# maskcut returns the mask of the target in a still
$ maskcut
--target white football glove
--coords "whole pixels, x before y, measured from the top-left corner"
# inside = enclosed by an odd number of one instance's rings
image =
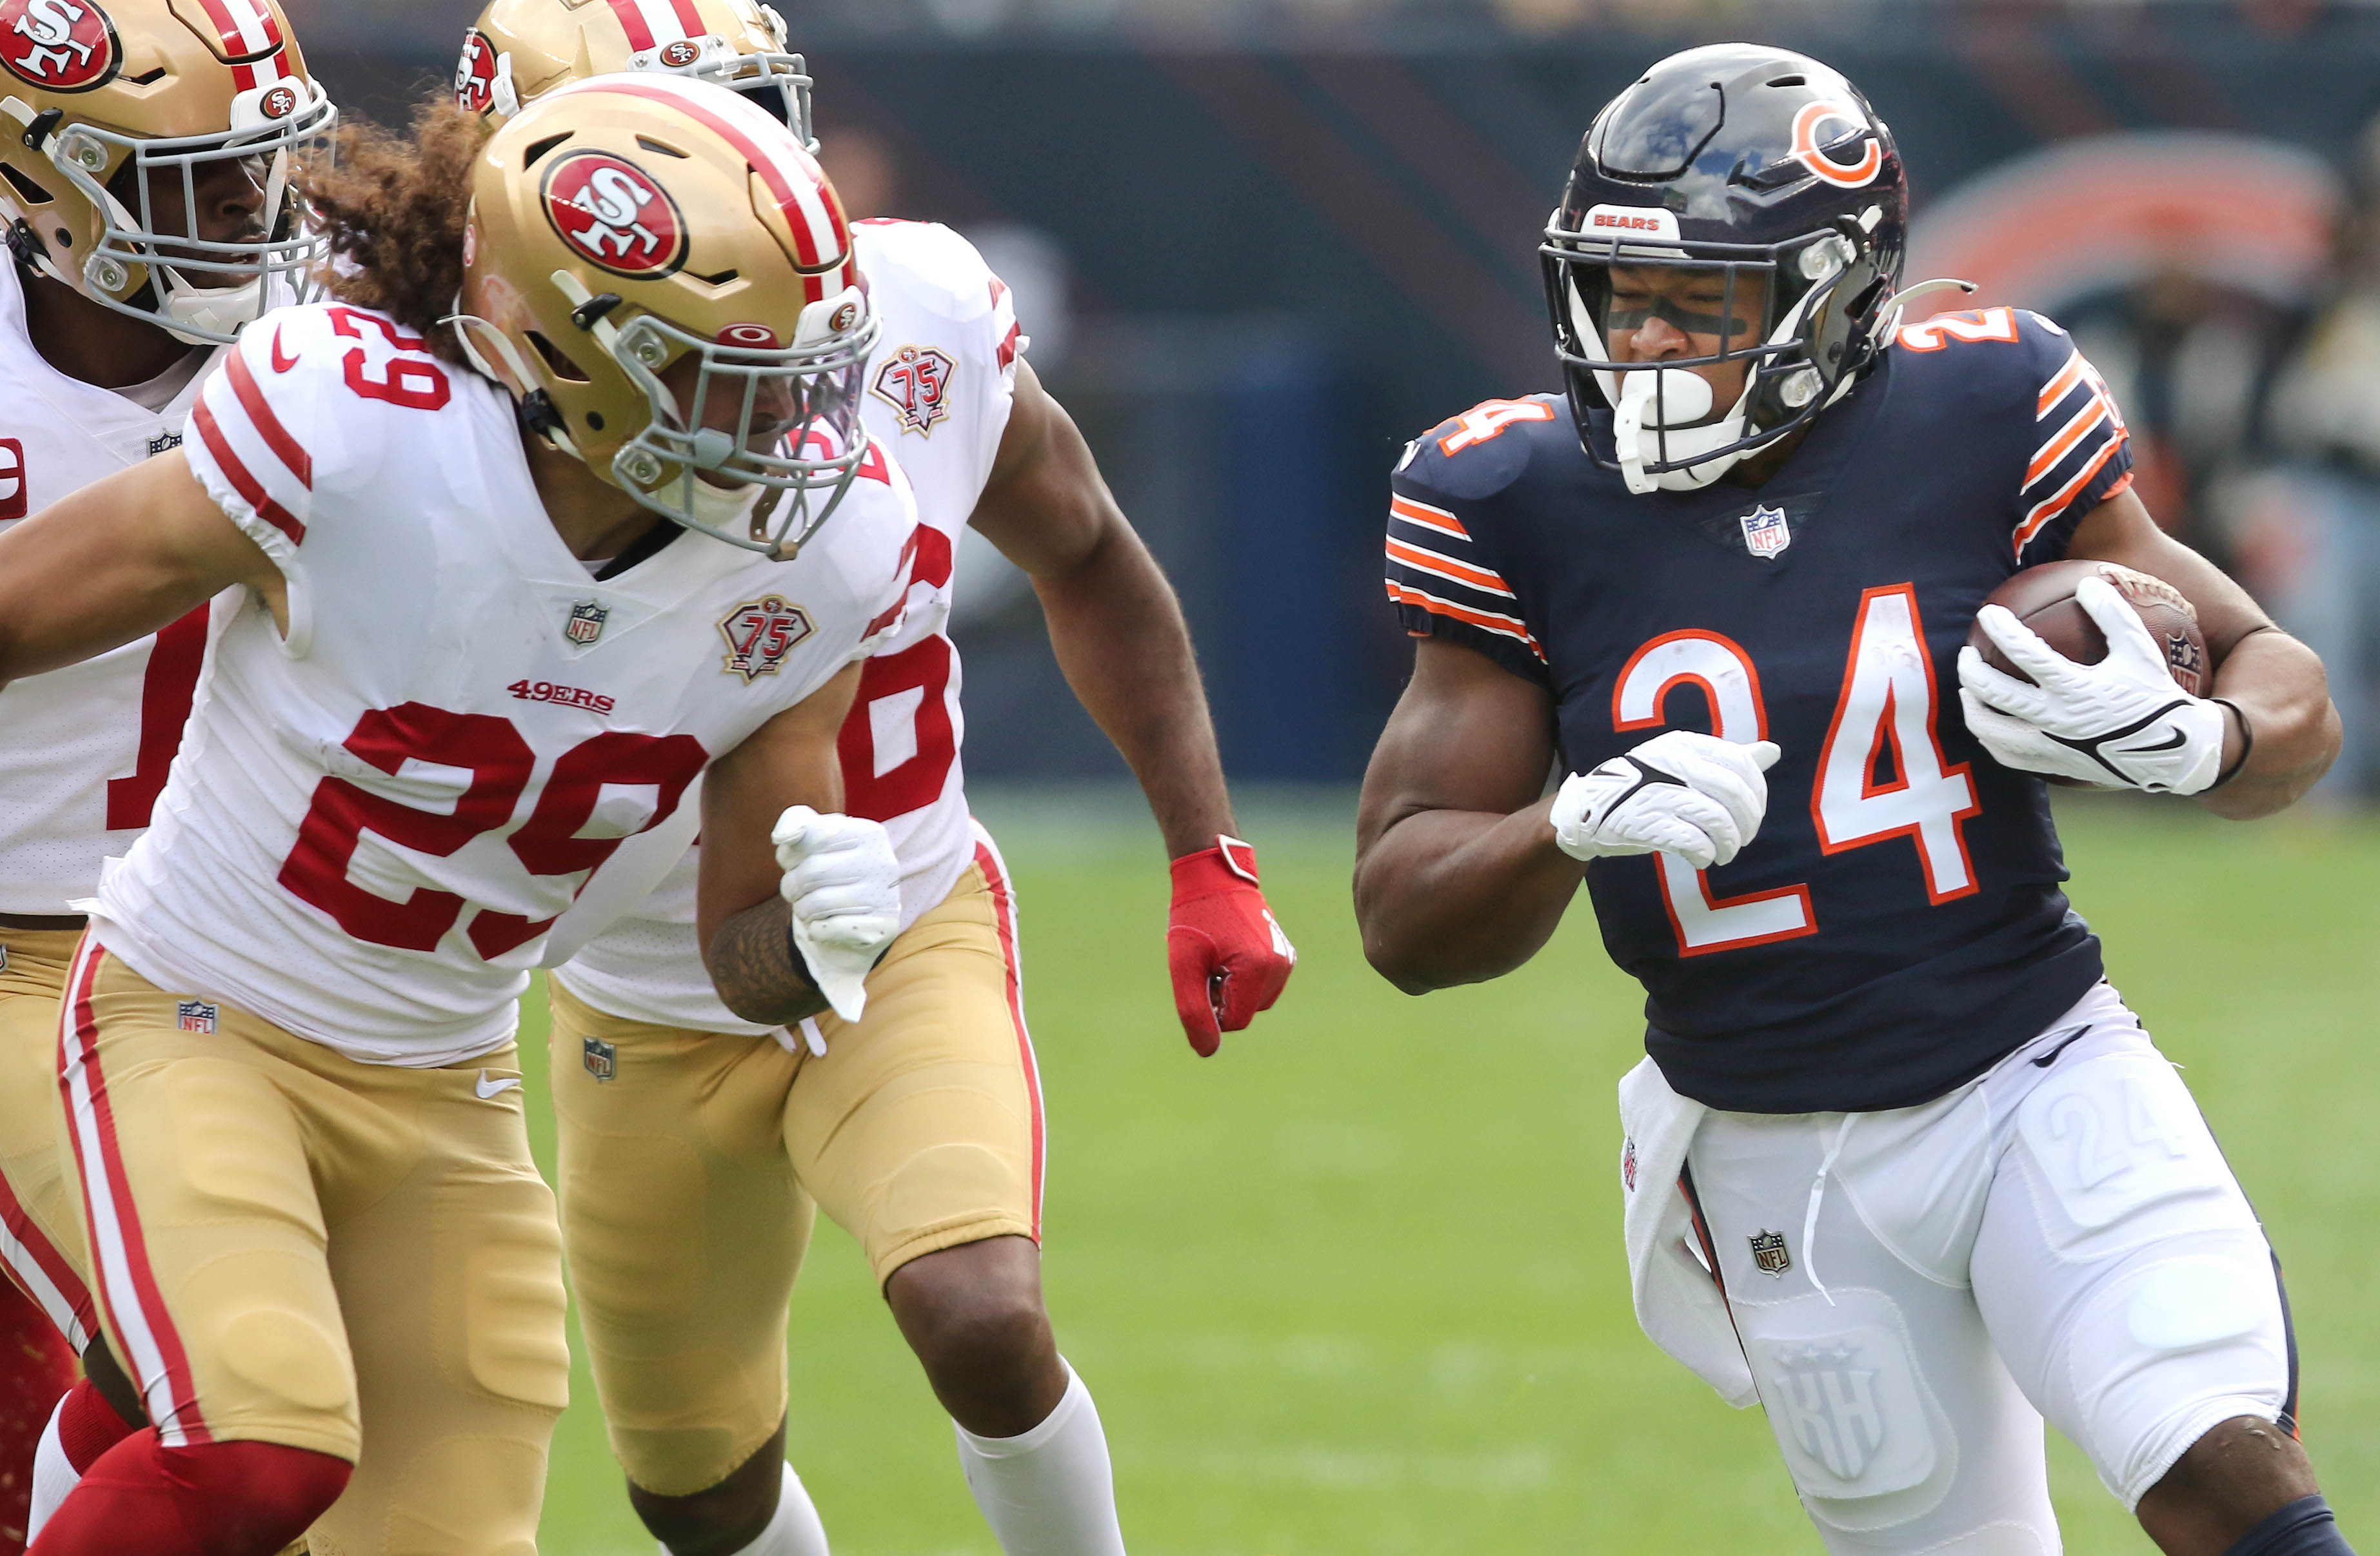
[[[884,827],[876,822],[795,805],[783,812],[771,832],[777,862],[783,873],[779,890],[791,908],[793,944],[836,1014],[848,1023],[859,1020],[866,1002],[865,979],[899,929],[901,869]]]
[[[1960,653],[1961,698],[1968,727],[1988,752],[2007,766],[2102,785],[2188,795],[2211,788],[2220,773],[2227,723],[2220,705],[2185,693],[2173,680],[2165,656],[2132,608],[2107,580],[2093,575],[2078,584],[2074,598],[2100,627],[2109,645],[2104,660],[2086,666],[2062,657],[2003,607],[1985,604],[1976,616],[1979,628],[2034,682],[2033,685],[1988,666],[1971,645]]]
[[[1698,869],[1727,864],[1754,839],[1766,812],[1767,788],[1763,773],[1779,757],[1779,746],[1766,741],[1744,746],[1688,730],[1670,730],[1563,782],[1549,816],[1559,848],[1581,862],[1603,856],[1669,852]]]

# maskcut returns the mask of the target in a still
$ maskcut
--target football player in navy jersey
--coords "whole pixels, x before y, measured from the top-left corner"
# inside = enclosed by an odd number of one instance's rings
[[[2046,1490],[2043,1417],[2075,1440],[2162,1549],[2175,1556],[2333,1556],[2348,1550],[2295,1436],[2295,1355],[2273,1253],[2188,1092],[2104,977],[2098,942],[2069,905],[2043,773],[2190,796],[2227,817],[2270,814],[2306,791],[2338,747],[2321,665],[2215,567],[2160,531],[2131,489],[2124,422],[2100,378],[2055,323],[2006,307],[1902,323],[1903,169],[1887,127],[1840,73],[1774,48],[1718,44],[1663,60],[1597,115],[1547,238],[1543,264],[1568,393],[1486,403],[1418,439],[1393,476],[1387,588],[1417,644],[1415,674],[1377,749],[1364,792],[1354,896],[1369,959],[1408,993],[1498,977],[1539,949],[1585,880],[1610,955],[1646,987],[1648,1058],[1621,1086],[1627,1242],[1639,1316],[1651,1337],[1740,1405],[1763,1403],[1804,1505],[1831,1551],[2048,1556],[2061,1548]],[[2022,568],[2069,557],[2117,564],[2173,586],[2194,606],[2215,669],[2207,698],[2187,693],[2109,576],[2089,575],[2076,592],[2112,645],[2099,664],[2069,662],[1996,605],[1980,621],[2025,680],[1961,649],[1987,594]]]

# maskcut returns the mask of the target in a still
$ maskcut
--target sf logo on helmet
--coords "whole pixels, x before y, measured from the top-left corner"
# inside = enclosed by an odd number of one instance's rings
[[[687,247],[686,224],[670,198],[641,168],[606,151],[584,151],[564,157],[548,172],[543,199],[550,221],[575,250],[612,273],[639,279],[655,278],[674,272],[684,261]]]
[[[23,80],[52,90],[77,91],[100,86],[114,76],[121,55],[115,30],[105,13],[89,0],[0,0],[0,63]]]
[[[491,108],[498,69],[496,52],[483,34],[475,28],[468,30],[456,67],[454,87],[456,106],[467,113],[484,114]]]

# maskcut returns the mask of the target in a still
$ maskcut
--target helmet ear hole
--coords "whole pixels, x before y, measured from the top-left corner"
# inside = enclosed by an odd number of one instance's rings
[[[591,382],[592,379],[567,356],[555,347],[547,336],[536,330],[524,331],[526,337],[543,361],[550,373],[559,380],[582,384]]]
[[[15,166],[0,163],[0,176],[4,176],[19,204],[28,207],[46,206],[55,202],[55,197],[50,192]]]

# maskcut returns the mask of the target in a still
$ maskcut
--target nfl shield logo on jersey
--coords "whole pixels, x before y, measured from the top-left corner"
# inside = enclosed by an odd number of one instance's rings
[[[1785,1236],[1780,1232],[1766,1230],[1748,1238],[1755,1264],[1759,1270],[1774,1278],[1779,1278],[1792,1267]]]
[[[608,608],[592,599],[573,604],[565,629],[565,636],[573,644],[582,645],[593,645],[601,634],[609,614]]]
[[[610,1081],[616,1077],[616,1047],[592,1036],[583,1039],[583,1064],[588,1072],[599,1082]]]
[[[195,1000],[177,1001],[176,1008],[178,1031],[213,1035],[218,1030],[219,1009],[214,1004]]]
[[[1752,513],[1742,517],[1741,524],[1746,546],[1752,556],[1765,560],[1775,558],[1790,546],[1791,537],[1786,515],[1781,509],[1759,506]]]

